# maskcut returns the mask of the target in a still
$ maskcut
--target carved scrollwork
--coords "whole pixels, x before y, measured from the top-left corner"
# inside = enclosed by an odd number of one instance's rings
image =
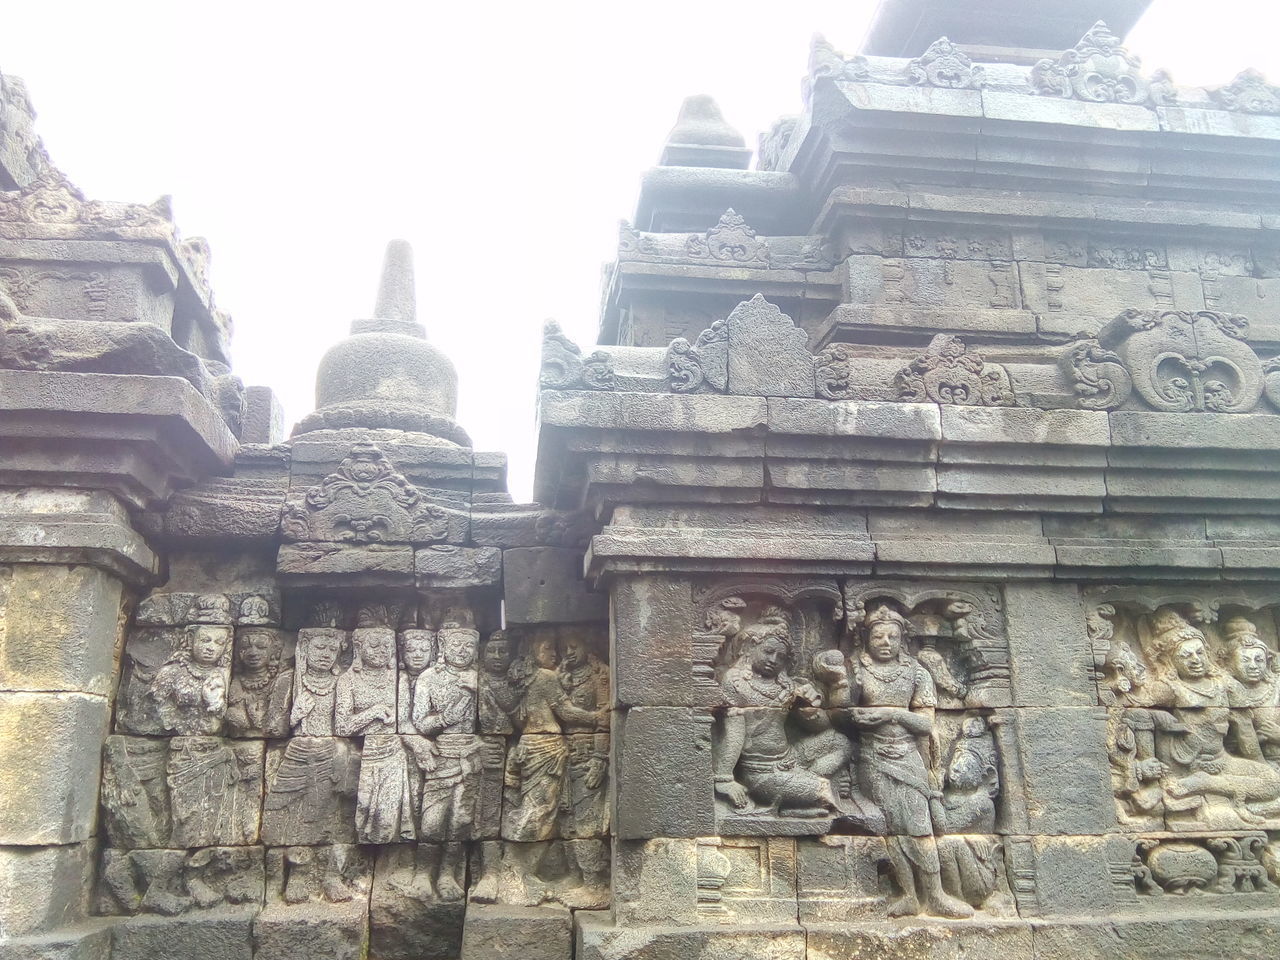
[[[1002,365],[986,363],[980,353],[968,349],[963,340],[952,335],[940,334],[932,339],[927,350],[898,372],[894,384],[899,399],[910,401],[931,401],[944,404],[990,406],[1017,406],[1009,375]]]
[[[848,398],[850,392],[851,364],[851,351],[844,345],[836,344],[827,346],[815,359],[816,388],[819,395],[827,399],[836,400]]]
[[[539,383],[543,388],[565,390],[580,388],[592,390],[611,391],[616,389],[617,381],[610,355],[604,351],[596,351],[584,359],[578,345],[565,335],[556,320],[547,320],[544,327]]]
[[[957,89],[970,88],[979,88],[985,85],[986,79],[982,67],[974,65],[970,58],[945,36],[930,45],[924,54],[908,63],[906,77],[911,84]]]
[[[1260,72],[1254,69],[1246,69],[1234,78],[1230,84],[1210,91],[1210,96],[1225,109],[1247,113],[1273,115],[1280,114],[1280,87],[1270,84]]]
[[[1247,412],[1255,407],[1263,390],[1263,366],[1253,350],[1243,339],[1249,322],[1241,316],[1205,311],[1126,310],[1103,328],[1098,337],[1099,344],[1115,354],[1132,376],[1135,388],[1143,400],[1157,410],[1172,412],[1206,411],[1232,413]]]
[[[858,55],[847,58],[820,34],[816,34],[812,37],[808,65],[808,72],[803,85],[803,97],[806,103],[810,101],[814,84],[821,79],[860,81],[870,80],[869,63],[865,56]]]
[[[756,237],[756,231],[748,225],[743,217],[730,208],[719,219],[718,223],[703,235],[690,235],[686,242],[686,252],[691,258],[740,263],[756,263],[767,265],[770,258],[769,243]]]
[[[300,496],[291,496],[283,510],[281,529],[285,539],[327,542],[373,543],[399,541],[428,543],[444,539],[448,532],[449,515],[445,509],[431,502],[395,468],[375,444],[359,443],[354,445],[337,470]]]
[[[1070,382],[1077,397],[1077,405],[1087,410],[1112,410],[1121,407],[1132,394],[1133,381],[1120,356],[1103,348],[1096,340],[1082,336],[1060,356],[1060,365]]]
[[[708,328],[702,331],[692,346],[685,338],[677,338],[670,344],[666,356],[667,381],[670,390],[675,393],[694,393],[704,386],[723,393],[727,388],[728,356],[728,329],[725,320],[717,320]]]
[[[1029,78],[1033,90],[1038,94],[1103,103],[1141,104],[1162,103],[1169,95],[1168,76],[1160,72],[1150,80],[1142,75],[1140,58],[1130,52],[1102,21],[1098,21],[1072,49],[1066,51],[1056,60],[1042,59],[1033,66]]]

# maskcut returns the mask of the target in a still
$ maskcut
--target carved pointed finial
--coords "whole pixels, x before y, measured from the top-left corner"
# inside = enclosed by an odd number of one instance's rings
[[[675,125],[668,135],[660,164],[666,166],[697,166],[745,169],[750,161],[751,151],[745,147],[745,140],[740,132],[727,123],[716,101],[709,95],[701,94],[685,98]]]
[[[388,319],[412,323],[416,321],[416,293],[411,245],[406,240],[394,239],[387,244],[373,317],[380,319]]]

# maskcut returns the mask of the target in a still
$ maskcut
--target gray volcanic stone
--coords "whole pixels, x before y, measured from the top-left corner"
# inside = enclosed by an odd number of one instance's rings
[[[613,755],[614,803],[613,829],[620,839],[710,836],[716,834],[712,787],[711,714],[680,707],[635,707],[617,714]]]
[[[473,904],[467,908],[460,960],[570,960],[573,956],[573,924],[571,911],[561,907],[527,907]]]
[[[589,591],[582,575],[581,552],[570,548],[543,547],[509,549],[502,552],[505,609],[507,620],[517,623],[577,622],[606,619],[608,615],[608,598],[603,594]]]
[[[252,910],[240,909],[231,911],[178,917],[144,916],[131,917],[114,927],[112,942],[112,956],[134,960],[173,960],[177,957],[199,957],[211,960],[249,960],[261,954],[255,953],[252,932],[257,923]]]
[[[752,300],[739,304],[728,317],[727,324],[729,342],[728,389],[729,393],[753,396],[811,397],[815,394],[814,361],[807,347],[807,335],[773,304],[758,294]]]

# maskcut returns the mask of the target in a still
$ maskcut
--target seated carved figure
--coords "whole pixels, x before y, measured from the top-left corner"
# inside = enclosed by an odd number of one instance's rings
[[[1155,617],[1152,645],[1158,661],[1159,679],[1149,687],[1152,705],[1169,708],[1167,715],[1152,710],[1157,729],[1156,758],[1163,764],[1161,780],[1169,825],[1207,829],[1232,829],[1258,824],[1280,812],[1280,774],[1264,760],[1252,719],[1245,709],[1245,691],[1239,682],[1219,670],[1210,658],[1204,634],[1175,613],[1166,611]]]
[[[715,745],[715,791],[738,811],[748,810],[753,803],[774,813],[793,816],[835,815],[841,811],[830,778],[849,763],[850,745],[845,737],[831,728],[820,693],[811,684],[793,679],[786,670],[793,651],[785,619],[767,616],[762,622],[747,627],[738,634],[740,654],[723,678],[722,689],[729,707],[723,720],[723,731]]]

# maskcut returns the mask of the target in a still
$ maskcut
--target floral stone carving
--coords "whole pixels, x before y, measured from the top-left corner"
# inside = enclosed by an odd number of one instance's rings
[[[907,67],[907,78],[913,84],[957,89],[968,88],[980,88],[987,83],[982,68],[973,64],[970,58],[944,36],[930,45],[922,56],[910,61]]]
[[[1236,76],[1230,84],[1211,91],[1210,96],[1225,109],[1247,113],[1275,115],[1280,113],[1280,87],[1270,84],[1260,72],[1254,69],[1247,69]]]
[[[285,539],[294,541],[367,543],[388,542],[434,542],[446,538],[448,530],[448,511],[430,501],[395,468],[375,444],[356,443],[336,471],[301,495],[292,495],[283,508],[281,531]]]
[[[1154,409],[1169,412],[1205,411],[1233,413],[1252,411],[1263,391],[1263,366],[1254,351],[1244,340],[1248,322],[1244,317],[1209,311],[1126,310],[1102,329],[1097,342],[1108,351],[1104,358],[1113,364],[1117,359],[1128,371],[1138,395]]]
[[[611,358],[605,351],[596,351],[584,358],[580,348],[565,335],[556,321],[548,319],[544,326],[541,369],[539,381],[542,388],[567,390],[572,389],[582,389],[608,391],[615,390],[617,385]]]
[[[1169,98],[1170,84],[1166,74],[1158,72],[1150,80],[1142,75],[1140,59],[1125,48],[1120,38],[1114,35],[1103,21],[1098,21],[1072,49],[1066,51],[1056,60],[1042,59],[1033,66],[1029,80],[1034,91],[1040,94],[1100,103],[1149,104],[1159,105]]]
[[[1059,363],[1077,397],[1077,405],[1087,410],[1110,410],[1120,408],[1132,394],[1133,381],[1120,355],[1104,348],[1095,340],[1082,335],[1062,353]]]
[[[712,227],[704,236],[691,235],[686,244],[686,252],[694,258],[741,263],[756,263],[767,264],[769,260],[769,248],[767,242],[757,238],[755,230],[748,225],[743,217],[730,208],[720,218],[716,226]]]
[[[910,401],[930,401],[953,405],[1016,406],[1016,401],[1008,373],[1002,365],[986,363],[980,353],[968,349],[963,340],[952,335],[940,334],[932,339],[927,350],[898,372],[894,384],[899,399]]]

